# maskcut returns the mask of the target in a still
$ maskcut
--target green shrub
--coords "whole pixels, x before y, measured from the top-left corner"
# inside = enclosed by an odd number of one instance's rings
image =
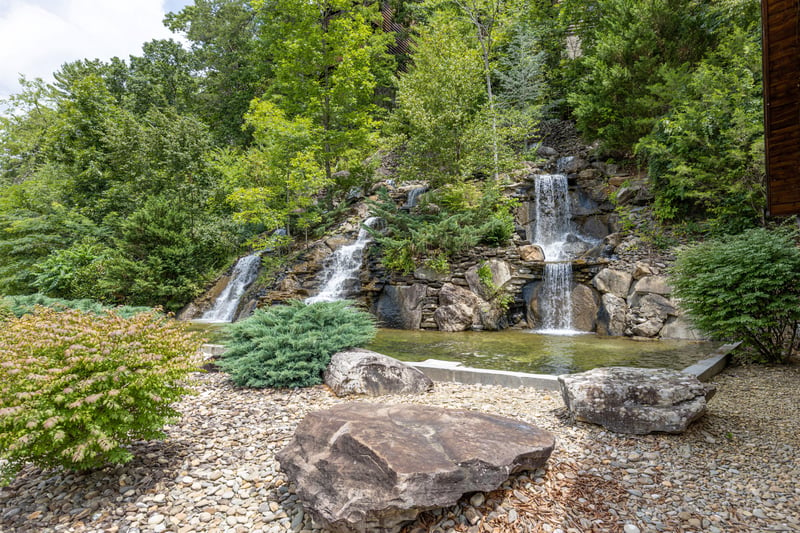
[[[98,315],[113,309],[115,313],[124,318],[129,318],[140,313],[153,311],[150,307],[144,307],[124,306],[111,308],[90,299],[68,300],[48,297],[41,294],[30,294],[32,295],[0,297],[0,305],[17,317],[32,313],[37,306],[49,307],[61,311],[73,309]]]
[[[755,352],[754,359],[761,362],[785,362],[794,350],[800,347],[797,330],[800,319],[800,251],[794,243],[792,234],[782,230],[753,229],[736,236],[704,242],[681,250],[671,273],[671,279],[675,292],[700,329],[717,338],[728,339],[740,339]]]
[[[124,447],[137,440],[161,438],[163,425],[180,414],[170,405],[189,391],[184,379],[195,367],[192,358],[202,342],[181,324],[154,313],[142,313],[126,320],[113,312],[102,315],[93,315],[74,310],[60,312],[39,306],[34,313],[5,322],[0,330],[0,459],[7,461],[0,466],[0,475],[6,483],[29,461],[42,468],[59,467],[80,470],[129,461],[133,455]]]
[[[229,329],[230,340],[219,362],[222,369],[230,373],[233,380],[239,386],[256,388],[275,387],[305,387],[321,383],[323,373],[334,353],[368,343],[376,333],[372,317],[366,313],[353,308],[346,302],[320,302],[309,305],[296,301],[286,305],[257,310],[251,317],[231,325]]]

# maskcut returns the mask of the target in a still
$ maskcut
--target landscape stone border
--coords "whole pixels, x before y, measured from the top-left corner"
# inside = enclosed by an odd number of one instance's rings
[[[458,362],[445,361],[434,359],[429,359],[421,362],[408,362],[406,363],[420,370],[434,382],[451,382],[465,384],[495,385],[513,388],[526,387],[550,391],[561,391],[557,376],[467,367]],[[728,364],[733,352],[742,342],[735,342],[722,345],[707,357],[686,368],[682,372],[695,376],[701,381],[707,381],[722,371]],[[207,358],[219,356],[225,348],[221,345],[204,344],[199,351]]]

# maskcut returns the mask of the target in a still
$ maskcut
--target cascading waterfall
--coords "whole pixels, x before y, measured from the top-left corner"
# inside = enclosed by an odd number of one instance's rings
[[[238,259],[232,273],[230,280],[225,288],[216,299],[212,308],[205,312],[199,320],[205,322],[233,322],[241,299],[249,285],[257,278],[261,260],[259,252]]]
[[[535,187],[535,225],[532,237],[533,242],[542,247],[545,255],[545,265],[540,302],[542,319],[542,326],[539,331],[544,333],[567,334],[572,333],[572,310],[571,300],[572,268],[571,258],[564,247],[571,232],[571,213],[567,177],[562,174],[537,176]]]
[[[364,250],[371,240],[371,236],[365,228],[361,228],[356,241],[352,245],[343,246],[334,252],[330,257],[323,272],[320,292],[315,296],[305,299],[306,304],[325,301],[334,301],[346,299],[356,281],[361,268]],[[364,225],[371,228],[377,221],[379,217],[370,217],[364,221]]]
[[[403,207],[410,209],[416,206],[421,195],[429,189],[426,187],[417,187],[410,190],[408,193],[407,199],[405,204]]]

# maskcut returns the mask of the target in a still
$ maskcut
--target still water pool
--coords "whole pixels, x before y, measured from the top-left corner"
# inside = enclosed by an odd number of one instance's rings
[[[718,347],[720,343],[677,341],[640,341],[616,337],[601,337],[591,334],[564,336],[545,335],[519,330],[488,332],[462,332],[452,333],[433,331],[381,329],[367,348],[407,362],[435,359],[461,362],[464,366],[542,374],[558,374],[585,371],[596,367],[611,366],[661,367],[675,369],[682,369],[704,358]],[[224,324],[192,323],[190,329],[202,332],[208,342],[225,344]]]
[[[542,374],[559,374],[585,371],[596,367],[613,366],[660,367],[675,369],[682,369],[709,355],[719,344],[704,342],[670,341],[642,341],[613,337],[601,337],[591,334],[564,336],[543,335],[526,331],[510,330],[495,332],[461,332],[455,333],[382,329],[367,348],[404,361],[423,361],[427,359],[436,359],[461,362],[464,366]]]

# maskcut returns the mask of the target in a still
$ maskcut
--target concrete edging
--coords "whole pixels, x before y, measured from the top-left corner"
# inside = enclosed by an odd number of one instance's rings
[[[527,387],[551,391],[560,391],[558,376],[466,367],[458,362],[445,361],[434,359],[429,359],[421,362],[408,362],[406,363],[420,370],[433,381],[469,384],[495,385],[513,388]],[[733,350],[739,346],[741,342],[722,345],[708,357],[686,368],[682,372],[694,375],[701,381],[706,381],[721,372],[729,362]],[[200,352],[204,357],[208,358],[220,355],[224,349],[223,345],[205,344],[201,347]]]

